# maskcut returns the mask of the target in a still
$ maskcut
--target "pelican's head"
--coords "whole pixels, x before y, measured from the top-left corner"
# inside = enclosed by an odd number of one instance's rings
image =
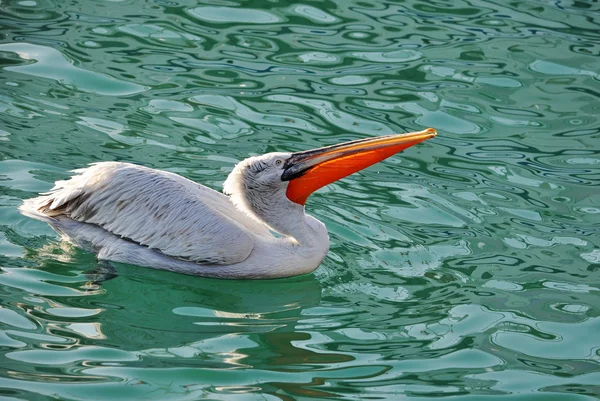
[[[292,153],[277,152],[248,158],[236,165],[224,184],[224,192],[231,195],[231,199],[238,208],[245,210],[265,223],[270,221],[269,215],[277,211],[285,211],[296,205],[302,208],[310,194],[322,187],[387,158],[409,147],[436,136],[436,132],[432,127],[422,131],[362,139],[311,150]]]

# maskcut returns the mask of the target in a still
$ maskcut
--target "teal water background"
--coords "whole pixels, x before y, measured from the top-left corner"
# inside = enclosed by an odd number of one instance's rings
[[[302,1],[117,1],[1,0],[0,9],[0,399],[123,400],[306,400],[310,399],[461,400],[593,400],[600,396],[600,121],[600,15],[597,1]],[[217,189],[236,162],[250,155],[274,151],[296,151],[353,139],[435,127],[440,136],[324,189],[309,198],[306,210],[327,224],[332,243],[328,257],[315,273],[297,278],[268,281],[219,281],[118,264],[118,276],[105,281],[95,256],[61,243],[49,226],[18,214],[17,205],[89,163],[106,160],[128,161],[178,173]]]

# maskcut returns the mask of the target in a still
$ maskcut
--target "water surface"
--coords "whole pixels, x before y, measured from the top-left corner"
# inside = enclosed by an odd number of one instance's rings
[[[115,1],[2,0],[0,10],[0,397],[7,399],[103,400],[108,399],[180,400],[407,399],[491,400],[502,396],[520,400],[593,400],[600,395],[599,343],[600,111],[600,14],[594,2],[568,1],[339,2]],[[127,161],[175,172],[217,189],[239,159],[271,151],[296,151],[364,137],[428,128],[437,127],[440,136],[320,191],[308,200],[307,210],[328,225],[332,243],[328,258],[315,273],[297,278],[257,282],[211,280],[119,264],[115,278],[92,255],[61,242],[47,225],[19,215],[17,205],[89,163],[107,160]]]

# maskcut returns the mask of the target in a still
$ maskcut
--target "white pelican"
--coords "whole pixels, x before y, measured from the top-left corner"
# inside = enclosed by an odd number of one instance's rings
[[[278,278],[308,273],[317,269],[329,250],[329,238],[325,225],[305,212],[304,204],[310,194],[320,188],[436,135],[436,130],[429,128],[419,132],[362,139],[317,149],[293,153],[276,152],[248,158],[237,164],[224,183],[224,195],[173,173],[121,162],[98,162],[85,169],[73,170],[77,174],[65,181],[57,181],[51,190],[39,197],[25,200],[19,209],[24,214],[46,222],[66,239],[87,250],[97,253],[99,259],[133,264],[182,273],[211,277],[241,279]]]

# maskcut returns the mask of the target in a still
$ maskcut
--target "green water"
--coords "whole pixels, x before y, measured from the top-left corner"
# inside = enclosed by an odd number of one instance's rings
[[[600,154],[600,11],[593,1],[304,1],[117,1],[1,0],[0,17],[0,398],[38,400],[306,400],[310,399],[461,400],[592,400],[600,396]],[[129,161],[178,173],[217,189],[236,162],[250,155],[273,151],[294,151],[370,136],[436,127],[440,136],[320,191],[309,199],[307,210],[328,225],[332,243],[327,259],[313,274],[291,279],[256,282],[212,280],[117,264],[118,275],[109,280],[93,255],[61,243],[49,226],[18,214],[17,205],[88,163],[105,160]]]

